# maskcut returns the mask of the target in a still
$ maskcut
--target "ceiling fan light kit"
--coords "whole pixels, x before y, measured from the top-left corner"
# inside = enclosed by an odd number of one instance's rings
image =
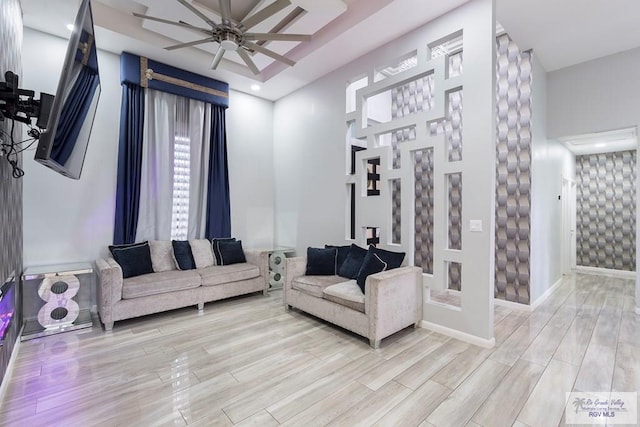
[[[290,66],[295,65],[295,61],[252,41],[288,41],[301,42],[310,41],[312,35],[302,34],[286,34],[274,32],[262,33],[251,33],[246,31],[268,19],[291,4],[291,0],[277,0],[259,11],[245,18],[238,23],[234,22],[231,16],[231,7],[230,0],[219,0],[219,8],[222,22],[218,23],[196,8],[186,0],[176,0],[206,23],[210,28],[199,27],[182,21],[175,21],[142,14],[134,13],[134,16],[141,18],[176,26],[191,30],[207,37],[192,41],[166,47],[165,50],[174,50],[206,43],[219,43],[219,48],[214,57],[210,69],[217,69],[226,51],[235,51],[254,75],[258,75],[260,71],[251,58],[250,53],[260,53]]]

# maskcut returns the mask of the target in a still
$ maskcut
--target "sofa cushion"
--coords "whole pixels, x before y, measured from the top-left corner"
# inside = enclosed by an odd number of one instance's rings
[[[191,271],[185,271],[174,270],[164,272],[147,274],[126,279],[123,281],[122,296],[123,299],[129,299],[194,288],[200,286],[201,282],[201,277],[195,270]]]
[[[149,242],[151,259],[153,270],[155,272],[161,272],[173,270],[176,270],[175,261],[173,257],[173,249],[171,241],[167,240],[151,240]]]
[[[365,257],[367,253],[367,250],[356,245],[352,244],[350,247],[348,254],[338,273],[341,276],[348,279],[356,279]]]
[[[309,295],[321,298],[323,297],[323,290],[327,287],[344,281],[344,278],[334,275],[332,276],[303,276],[293,279],[292,284],[292,288]]]
[[[365,287],[366,279],[369,275],[384,271],[387,269],[388,265],[372,250],[374,246],[371,246],[368,251],[361,268],[359,272],[356,280],[357,284],[362,292],[365,292]]]
[[[195,262],[191,251],[191,247],[188,241],[184,240],[180,241],[174,240],[172,242],[174,259],[177,266],[179,270],[190,270],[196,268]]]
[[[202,278],[202,286],[212,286],[249,279],[260,276],[260,272],[258,267],[249,263],[236,263],[238,264],[214,266],[196,270]]]
[[[337,253],[337,248],[319,248],[307,247],[307,262],[305,275],[336,275]]]
[[[336,269],[336,274],[338,274],[348,255],[350,249],[350,245],[339,246],[329,245],[325,245],[325,248],[334,248],[337,250]]]
[[[323,298],[327,300],[363,313],[365,312],[365,296],[355,280],[350,280],[350,281],[338,283],[327,287],[323,292]]]
[[[150,249],[148,241],[133,244],[119,245],[112,245],[108,247],[115,260],[121,267],[123,274],[123,278],[128,278],[146,274],[153,273],[153,268],[151,260]]]
[[[382,249],[375,247],[371,245],[369,248],[375,254],[384,262],[387,264],[387,270],[398,268],[401,266],[405,256],[405,252],[395,252]]]
[[[189,240],[189,243],[196,268],[205,268],[211,266],[215,264],[212,248],[211,242],[207,239],[196,239],[192,240]]]
[[[235,241],[222,241],[218,242],[218,247],[220,254],[220,258],[218,264],[223,266],[241,263],[246,263],[246,258],[242,246],[242,242],[239,240]]]
[[[219,246],[219,242],[224,241],[236,241],[236,238],[230,238],[232,237],[228,238],[215,238],[211,239],[212,248],[214,255],[215,261],[215,265],[221,265],[220,253]]]

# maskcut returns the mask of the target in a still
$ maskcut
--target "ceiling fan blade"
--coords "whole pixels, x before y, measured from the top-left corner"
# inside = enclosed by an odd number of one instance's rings
[[[290,66],[294,66],[296,62],[277,53],[269,49],[267,49],[257,44],[247,41],[243,44],[250,49],[263,54],[286,64]]]
[[[241,58],[246,64],[249,69],[256,75],[260,73],[259,69],[257,67],[250,57],[246,50],[241,47],[236,51]]]
[[[269,33],[245,33],[244,35],[245,39],[250,40],[258,40],[281,41],[299,41],[303,42],[311,40],[311,35],[303,34],[291,34]]]
[[[230,0],[219,0],[220,12],[223,22],[227,23],[228,24],[232,22]]]
[[[213,38],[209,37],[204,39],[183,43],[163,48],[166,50],[173,50],[196,45],[215,41]]]
[[[202,19],[202,20],[211,25],[214,25],[215,23],[212,19],[203,13],[188,2],[189,1],[183,0],[176,0],[180,3],[185,7],[187,8],[196,15]]]
[[[221,46],[216,53],[210,67],[214,71],[218,66],[221,61],[225,51]]]
[[[245,19],[239,24],[246,29],[252,28],[256,25],[272,16],[277,13],[291,4],[290,0],[277,0],[268,6]]]
[[[140,18],[146,19],[163,23],[178,26],[185,28],[191,29],[195,29],[201,31],[209,31],[209,30],[202,28],[195,27],[187,23],[183,22],[177,22],[151,16],[137,13],[134,12],[133,15]]]
[[[200,33],[204,33],[209,35],[213,37],[214,33],[212,29],[208,29],[200,27],[195,26],[184,21],[181,20],[177,22],[185,25],[184,28],[192,30]]]

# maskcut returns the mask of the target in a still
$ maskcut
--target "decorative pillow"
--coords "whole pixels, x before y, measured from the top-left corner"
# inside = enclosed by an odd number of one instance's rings
[[[218,247],[220,254],[220,261],[219,265],[228,265],[240,263],[245,263],[246,260],[242,246],[242,242],[239,240],[235,242],[235,238],[234,241],[218,241]]]
[[[373,249],[373,252],[383,261],[387,264],[387,268],[388,270],[400,267],[401,266],[405,256],[405,252],[398,252],[388,251],[383,249],[377,248],[371,245],[369,249]]]
[[[191,247],[188,240],[180,241],[172,240],[173,252],[174,257],[176,265],[179,270],[190,270],[196,268],[195,262],[191,251]]]
[[[358,285],[364,294],[365,288],[366,279],[369,275],[384,271],[387,269],[387,263],[382,260],[375,252],[371,250],[371,246],[366,255],[363,263],[356,280]]]
[[[336,275],[337,252],[337,248],[317,248],[307,247],[307,258],[306,271],[305,275]]]
[[[133,277],[154,272],[152,265],[150,252],[149,241],[144,242],[124,245],[112,245],[108,247],[115,260],[120,266],[122,268],[123,278]]]
[[[220,251],[218,247],[218,242],[222,242],[224,241],[231,242],[236,241],[236,238],[213,238],[215,239],[211,239],[212,248],[215,260],[215,265],[221,265],[220,255]]]
[[[206,239],[197,239],[193,240],[189,240],[189,243],[196,268],[203,268],[215,265],[214,264],[214,258],[212,250],[212,246],[210,241]]]
[[[350,247],[350,245],[341,246],[325,245],[325,248],[333,248],[337,249],[336,270],[335,268],[336,274],[340,271],[340,269],[344,263],[348,255]]]
[[[149,241],[152,266],[154,272],[161,272],[175,270],[176,268],[175,262],[173,256],[173,249],[171,241],[155,240]]]
[[[357,277],[365,257],[367,253],[367,250],[356,245],[352,244],[350,247],[348,254],[344,262],[340,268],[338,274],[343,277],[350,279],[356,279]]]

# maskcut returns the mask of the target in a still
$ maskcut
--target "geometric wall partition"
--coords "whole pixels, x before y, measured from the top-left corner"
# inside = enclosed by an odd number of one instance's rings
[[[637,157],[636,150],[576,156],[576,261],[578,266],[583,266],[630,271],[636,271],[636,167]]]
[[[345,121],[349,130],[347,154],[355,144],[364,149],[353,152],[355,173],[346,173],[345,184],[354,197],[346,198],[347,210],[356,209],[353,213],[354,243],[364,246],[374,232],[376,245],[386,249],[405,252],[408,265],[422,266],[425,299],[423,309],[424,327],[464,337],[480,345],[494,345],[493,332],[495,180],[495,28],[493,0],[473,0],[404,37],[391,48],[380,50],[388,55],[386,64],[376,64],[365,70],[357,70],[358,76],[347,90],[347,113]],[[432,290],[460,289],[461,304],[454,306],[430,301],[428,297]]]
[[[531,51],[522,52],[506,33],[497,38],[496,95],[497,101],[496,189],[495,298],[526,304],[530,303],[530,260],[531,168],[531,116],[532,74]]]

